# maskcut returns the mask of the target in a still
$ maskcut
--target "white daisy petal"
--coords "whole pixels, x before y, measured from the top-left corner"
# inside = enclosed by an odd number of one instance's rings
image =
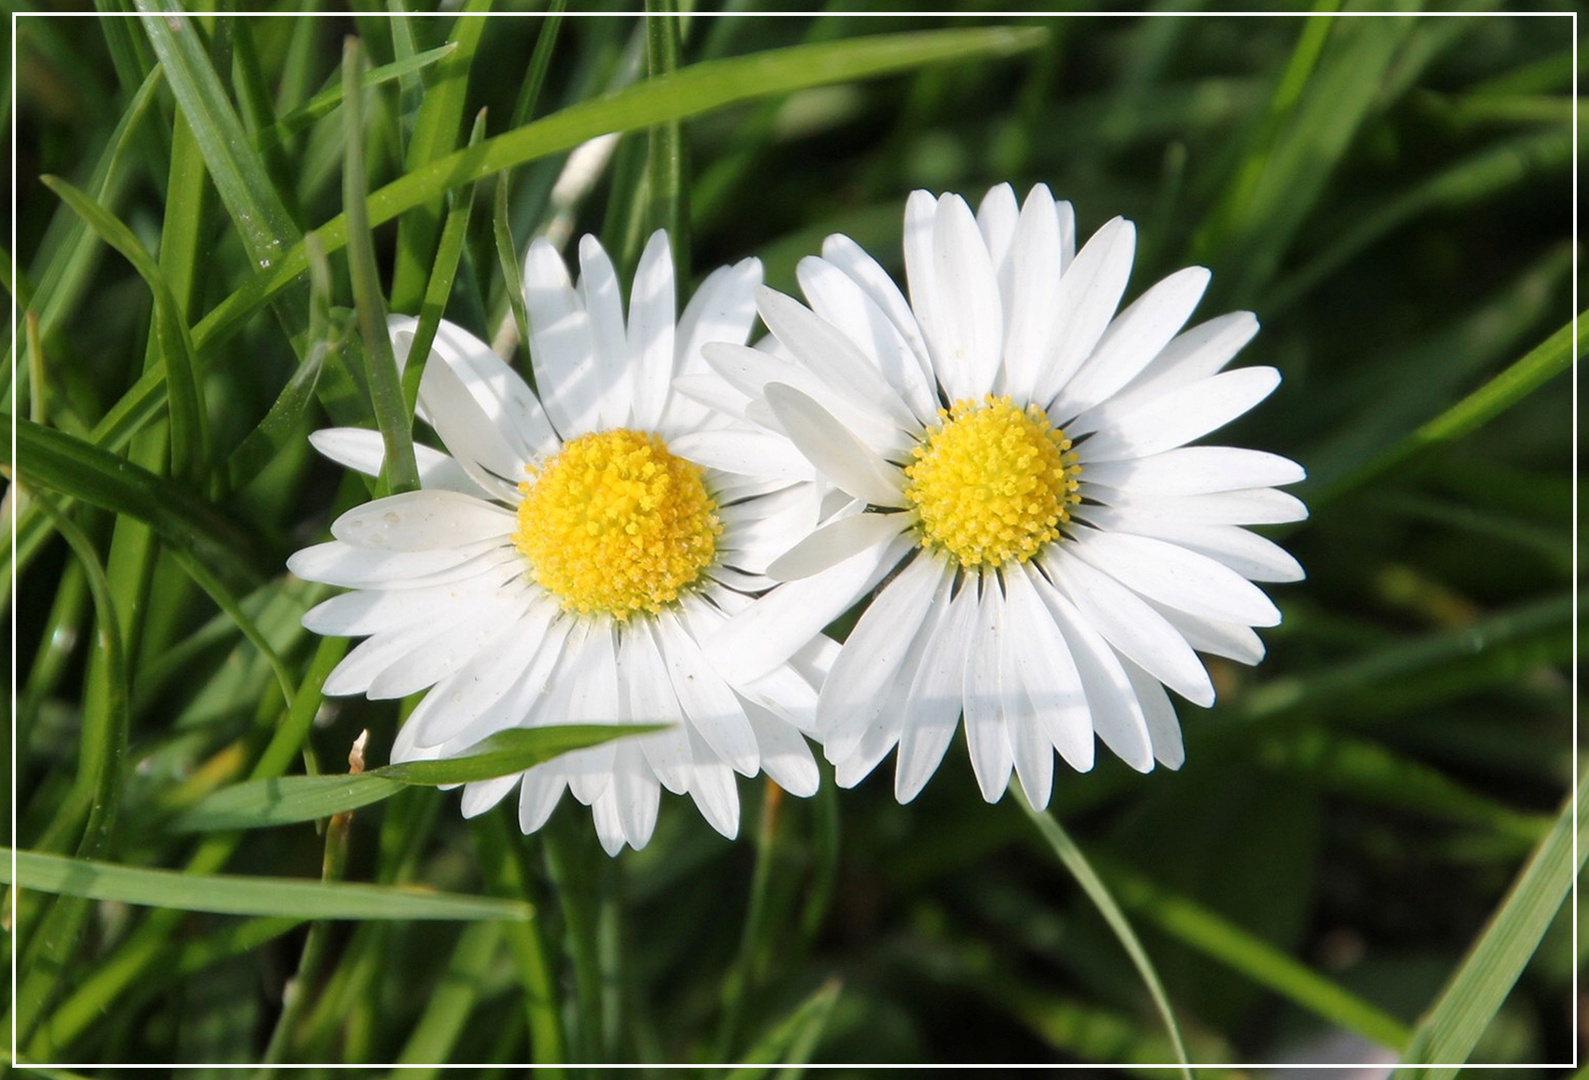
[[[912,546],[901,536],[863,551],[819,573],[784,585],[729,621],[705,643],[718,668],[734,685],[754,680],[784,661],[875,586]]]
[[[938,767],[968,704],[965,685],[966,655],[978,626],[978,608],[974,594],[967,598],[967,589],[951,603],[948,598],[952,575],[941,574],[928,621],[924,623],[913,646],[922,651],[903,703],[904,724],[900,734],[894,787],[896,798],[901,804],[914,800]]]
[[[993,390],[1002,355],[1004,318],[996,270],[974,217],[964,200],[956,195],[944,195],[938,201],[933,239],[934,273],[938,289],[955,295],[956,302],[942,306],[935,321],[937,332],[929,337],[940,380],[952,399],[977,399]]]
[[[1173,449],[1210,432],[1239,417],[1272,393],[1279,383],[1279,372],[1267,366],[1228,371],[1170,392],[1117,415],[1109,402],[1099,407],[1100,429],[1077,447],[1085,470],[1086,463],[1148,456]]]
[[[466,619],[448,629],[429,638],[423,646],[395,659],[372,679],[364,692],[372,700],[400,698],[427,688],[464,667],[475,657],[495,644],[498,637],[519,621],[524,609],[523,598],[510,592],[478,606]]]
[[[869,405],[890,422],[905,429],[913,428],[918,420],[897,390],[886,381],[877,363],[870,360],[845,333],[796,301],[775,291],[762,287],[757,290],[757,306],[764,322],[788,346],[795,359],[847,400]]]
[[[1263,642],[1253,630],[1245,625],[1209,619],[1187,613],[1149,599],[1149,604],[1165,618],[1186,640],[1194,650],[1228,658],[1248,665],[1258,663],[1266,653]]]
[[[1028,710],[1052,747],[1078,772],[1090,771],[1094,763],[1094,731],[1109,721],[1099,713],[1114,706],[1113,700],[1094,701],[1079,667],[1091,661],[1090,649],[1109,650],[1099,637],[1084,638],[1074,649],[1063,626],[1051,609],[1064,603],[1032,568],[1025,566],[1006,574],[1006,612],[1010,620],[1005,666],[1020,693],[1006,692],[1006,698],[1016,710]]]
[[[296,552],[287,560],[287,568],[300,579],[345,587],[396,586],[434,583],[469,574],[467,564],[473,559],[501,547],[498,540],[485,540],[453,548],[432,549],[414,552],[398,552],[358,548],[338,541],[322,543]]]
[[[379,476],[384,462],[384,442],[380,432],[362,428],[331,428],[314,432],[309,435],[310,444],[328,459],[369,476]],[[416,442],[413,447],[420,484],[425,489],[446,489],[483,499],[495,497],[472,479],[467,471],[453,457]]]
[[[904,447],[909,440],[897,424],[868,400],[832,387],[803,365],[771,355],[762,348],[750,348],[723,343],[710,343],[703,348],[702,354],[707,364],[732,390],[745,395],[748,400],[741,418],[761,425],[776,427],[772,412],[761,399],[768,384],[779,383],[790,386],[816,401],[868,444],[886,453]]]
[[[1009,314],[1008,303],[1013,291],[1013,276],[1011,254],[1016,234],[1020,210],[1011,184],[1003,183],[990,188],[977,208],[976,221],[995,273],[998,290],[1005,303],[1004,315],[1007,323]]]
[[[630,422],[633,398],[630,352],[622,300],[615,269],[599,241],[594,236],[585,235],[579,245],[580,274],[578,291],[588,317],[591,338],[596,361],[596,377],[599,389],[597,407],[600,426],[606,428],[627,426]]]
[[[464,785],[460,806],[462,816],[467,819],[474,818],[498,805],[521,781],[522,774],[516,773],[511,775],[473,782]]]
[[[1140,703],[1151,735],[1155,759],[1170,769],[1179,769],[1185,760],[1181,729],[1171,702],[1162,685],[1150,675],[1128,660],[1122,660],[1122,665]]]
[[[434,336],[431,354],[421,381],[417,411],[421,418],[434,424],[441,408],[430,399],[430,368],[444,366],[462,383],[488,421],[511,447],[514,459],[524,461],[552,452],[557,441],[542,406],[521,377],[486,344],[456,325],[441,319]],[[393,315],[388,318],[388,330],[400,365],[404,364],[419,320],[408,316]]]
[[[1253,488],[1186,496],[1140,496],[1128,491],[1117,490],[1084,492],[1114,508],[1144,516],[1151,516],[1202,525],[1246,525],[1287,523],[1305,519],[1308,511],[1302,502],[1289,494],[1270,488]]]
[[[821,258],[806,257],[797,266],[797,277],[814,313],[854,344],[904,402],[918,422],[927,423],[935,417],[938,405],[934,389],[924,374],[920,359],[894,322],[867,292],[863,285],[833,263]]]
[[[659,809],[660,787],[640,749],[633,742],[626,742],[616,748],[613,781],[608,796],[615,808],[623,839],[635,850],[644,849],[653,834]]]
[[[591,621],[583,641],[571,651],[568,661],[568,674],[572,687],[569,697],[568,716],[558,721],[565,723],[610,723],[623,721],[617,674],[616,641],[613,627],[608,620]],[[592,805],[608,787],[612,778],[615,747],[609,742],[561,756],[571,793],[582,803]]]
[[[528,834],[543,827],[567,787],[567,781],[563,773],[550,763],[534,767],[523,774],[519,806],[519,825],[522,832]]]
[[[1034,386],[1034,400],[1047,403],[1061,390],[1093,350],[1107,328],[1128,282],[1135,246],[1135,229],[1132,223],[1117,216],[1097,231],[1065,270],[1053,301],[1059,341]]]
[[[861,513],[835,520],[814,531],[798,544],[768,564],[767,573],[771,578],[788,581],[811,576],[895,537],[908,528],[910,523],[907,515]]]
[[[693,728],[689,728],[688,733],[693,757],[689,793],[702,815],[713,828],[729,839],[737,837],[739,818],[739,798],[733,770],[717,756]]]
[[[632,418],[634,426],[643,430],[657,430],[661,424],[669,387],[675,371],[675,321],[676,303],[672,256],[666,232],[658,229],[652,235],[641,255],[635,274],[631,297],[627,337],[627,350],[632,362],[619,378],[632,380]]]
[[[1163,540],[1117,532],[1105,532],[1077,527],[1067,550],[1127,587],[1158,602],[1201,617],[1256,626],[1278,625],[1280,613],[1262,592],[1244,578],[1214,560]]]
[[[1061,279],[1060,218],[1047,187],[1040,184],[1032,190],[1022,207],[1010,257],[1007,328],[1004,352],[1003,390],[1021,400],[1032,400],[1040,372],[1051,350],[1057,311],[1055,301]]]
[[[1004,723],[1003,699],[1007,691],[1003,684],[1001,668],[1001,633],[1003,610],[1001,591],[991,579],[978,600],[974,588],[963,589],[960,602],[974,610],[975,628],[969,644],[969,655],[962,661],[964,685],[964,715],[967,743],[973,769],[984,800],[991,803],[999,800],[1008,784],[1014,761],[1011,740]]]
[[[820,774],[809,746],[801,735],[782,718],[754,704],[746,703],[745,711],[756,738],[761,767],[772,780],[791,794],[803,797],[813,795],[819,786]]]
[[[898,287],[877,262],[848,237],[835,234],[823,241],[822,257],[854,281],[889,320],[916,360],[922,381],[930,395],[935,395],[931,364],[926,344],[919,325],[908,303]]]
[[[907,199],[903,235],[904,264],[908,286],[909,304],[933,369],[929,373],[937,375],[941,384],[942,375],[936,371],[935,341],[939,338],[938,320],[943,309],[936,274],[934,243],[937,201],[928,191],[914,190]]]
[[[1214,691],[1206,671],[1182,636],[1160,615],[1133,592],[1061,547],[1049,552],[1045,561],[1054,584],[1112,646],[1194,703],[1207,707],[1214,703]]]
[[[459,464],[476,484],[497,500],[509,503],[518,502],[517,485],[524,475],[524,466],[531,460],[503,437],[501,426],[494,424],[452,368],[446,362],[427,365],[422,384],[422,391],[431,407],[432,424]]]
[[[1222,371],[1259,329],[1257,319],[1249,312],[1235,312],[1213,318],[1179,334],[1112,400],[1121,408],[1132,408],[1161,395],[1207,378]],[[1083,414],[1075,425],[1078,433],[1093,428],[1087,416]]]
[[[812,467],[787,440],[767,432],[741,429],[719,429],[689,432],[670,441],[672,451],[699,465],[735,474],[792,481],[812,479],[814,472]]]
[[[547,240],[538,237],[529,247],[523,273],[524,294],[531,335],[530,350],[539,397],[552,424],[566,438],[595,429],[599,420],[599,399],[602,388],[599,364],[594,347],[590,319],[572,285],[562,258]]]
[[[484,501],[452,491],[420,490],[378,499],[347,511],[332,524],[331,532],[336,539],[359,548],[405,552],[431,550],[505,537],[511,533],[516,523],[513,514]]]
[[[419,745],[440,745],[469,730],[489,710],[501,705],[508,718],[516,712],[527,712],[530,701],[539,696],[568,632],[567,620],[554,627],[558,605],[541,600],[533,603],[514,625],[452,675],[441,680],[411,714],[406,726],[416,728]]]
[[[1112,507],[1087,507],[1087,519],[1099,527],[1165,540],[1218,561],[1251,581],[1286,582],[1302,580],[1305,575],[1299,563],[1274,542],[1236,526],[1190,522],[1143,512]]]
[[[513,587],[514,579],[522,573],[522,566],[511,561],[481,564],[481,569],[471,577],[416,588],[364,590],[335,596],[310,609],[303,618],[304,628],[326,636],[361,636],[416,623],[428,623],[432,628],[447,620],[469,614],[479,603]]]
[[[674,692],[691,726],[721,759],[743,775],[754,776],[759,768],[757,743],[742,703],[729,686],[709,665],[694,637],[673,612],[665,610],[657,620],[658,642],[671,679]]]
[[[856,625],[820,692],[818,708],[818,732],[827,758],[837,766],[854,765],[850,760],[865,740],[872,744],[871,764],[875,764],[897,740],[904,716],[887,701],[887,692],[896,680],[910,684],[921,662],[924,649],[934,636],[929,630],[946,616],[951,575],[932,560],[919,557],[876,597]],[[870,765],[854,774],[856,780],[870,771]],[[840,786],[851,786],[843,778]]]
[[[1305,469],[1286,458],[1266,452],[1219,446],[1192,446],[1179,448],[1148,457],[1096,463],[1085,469],[1084,482],[1120,489],[1134,496],[1175,496],[1207,494],[1223,491],[1284,486],[1302,481],[1306,476]]]
[[[765,396],[783,430],[794,444],[818,470],[847,492],[873,505],[900,508],[908,504],[902,493],[903,477],[899,469],[886,461],[814,400],[790,386],[774,382],[766,387]]]
[[[1191,267],[1180,270],[1151,287],[1112,322],[1089,358],[1060,392],[1050,411],[1056,416],[1068,419],[1111,397],[1149,364],[1181,329],[1207,288],[1211,275],[1205,267]]]

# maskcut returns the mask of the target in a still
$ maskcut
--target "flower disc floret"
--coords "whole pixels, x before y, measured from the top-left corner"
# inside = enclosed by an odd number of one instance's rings
[[[528,559],[537,582],[560,600],[565,609],[585,614],[605,613],[623,622],[637,612],[656,613],[699,579],[714,558],[722,527],[698,466],[671,453],[659,435],[640,431],[621,429],[579,436],[543,464],[527,466],[513,543]]]
[[[1079,465],[1064,432],[1053,427],[1044,411],[1033,404],[1020,409],[1007,397],[987,396],[982,401],[962,400],[939,412],[941,422],[928,430],[913,451],[914,461],[903,469],[908,480],[904,493],[919,512],[923,545],[948,552],[966,569],[994,568],[1014,561],[1026,562],[1046,544],[1060,537],[1059,526],[1069,519],[1068,508],[1078,502]]]

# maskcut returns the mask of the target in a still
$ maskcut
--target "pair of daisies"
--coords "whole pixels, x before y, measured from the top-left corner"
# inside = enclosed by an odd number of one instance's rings
[[[349,588],[304,616],[317,633],[364,637],[327,679],[325,693],[391,699],[429,690],[396,737],[396,761],[457,756],[500,729],[570,723],[667,722],[666,730],[571,753],[522,773],[464,785],[462,813],[477,816],[517,789],[521,829],[539,829],[566,789],[591,808],[603,848],[643,847],[653,833],[661,789],[689,794],[712,827],[732,838],[739,824],[735,775],[765,774],[793,794],[811,795],[820,779],[807,736],[820,744],[842,787],[854,786],[896,748],[895,795],[910,801],[936,769],[962,719],[973,770],[985,799],[998,800],[1013,772],[1033,805],[1047,805],[1056,751],[1075,770],[1091,768],[1096,738],[1136,770],[1182,763],[1181,735],[1167,689],[1206,707],[1215,693],[1196,650],[1255,664],[1264,650],[1252,627],[1275,625],[1280,614],[1254,583],[1299,580],[1303,571],[1286,552],[1242,526],[1301,519],[1303,504],[1275,488],[1304,478],[1297,464],[1267,452],[1189,444],[1248,411],[1278,385],[1274,368],[1223,369],[1258,329],[1251,313],[1230,313],[1182,330],[1210,279],[1202,267],[1173,273],[1116,314],[1133,262],[1134,226],[1115,218],[1076,251],[1073,209],[1038,185],[1022,204],[1001,184],[973,212],[960,196],[914,192],[905,209],[906,297],[874,259],[841,234],[798,266],[805,304],[764,287],[754,258],[710,274],[678,318],[668,237],[657,232],[641,256],[626,310],[611,262],[593,236],[581,240],[577,282],[546,241],[532,243],[523,272],[536,392],[470,333],[443,322],[424,368],[417,409],[448,451],[416,446],[422,489],[359,505],[331,524],[333,540],[296,553],[288,565],[298,577]],[[331,428],[311,437],[323,455],[376,476],[383,448],[375,431]],[[873,595],[842,647],[822,629],[866,596]],[[389,326],[399,363],[405,362],[417,321],[399,316]],[[758,315],[772,334],[747,348]]]

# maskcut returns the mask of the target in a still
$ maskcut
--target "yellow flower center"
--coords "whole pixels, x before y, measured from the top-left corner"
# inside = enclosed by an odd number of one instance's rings
[[[671,453],[662,438],[650,433],[622,429],[579,436],[544,464],[525,467],[530,478],[518,485],[524,497],[518,508],[514,544],[527,558],[537,581],[570,611],[606,613],[623,622],[637,610],[654,614],[697,580],[713,560],[722,527],[698,466]]]
[[[903,469],[908,479],[904,494],[919,509],[923,546],[943,548],[968,570],[1028,561],[1043,545],[1059,537],[1059,525],[1069,519],[1068,508],[1078,502],[1079,465],[1064,432],[1052,426],[1043,410],[1033,404],[1019,409],[1007,398],[986,397],[982,402],[962,400],[939,412],[940,420],[913,450],[914,462]]]

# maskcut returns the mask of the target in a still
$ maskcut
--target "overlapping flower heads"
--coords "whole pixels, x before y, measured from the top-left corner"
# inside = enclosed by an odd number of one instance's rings
[[[1189,444],[1251,409],[1279,384],[1272,367],[1223,370],[1258,329],[1251,313],[1223,315],[1183,330],[1210,277],[1202,267],[1171,274],[1117,314],[1134,258],[1133,226],[1115,218],[1077,251],[1071,207],[1037,186],[1021,206],[1002,184],[973,212],[960,196],[915,192],[907,204],[904,247],[910,299],[856,243],[835,235],[798,269],[807,305],[762,287],[755,259],[710,274],[678,320],[666,236],[655,235],[640,261],[626,317],[614,268],[593,237],[581,242],[578,285],[544,240],[531,246],[524,274],[537,395],[481,341],[443,322],[421,383],[419,408],[449,452],[417,447],[423,490],[369,502],[335,521],[332,542],[299,552],[289,565],[299,576],[354,589],[311,610],[304,623],[319,633],[366,636],[328,679],[326,692],[393,698],[429,689],[397,737],[394,759],[455,756],[500,729],[573,722],[666,721],[670,730],[576,752],[516,775],[465,785],[463,813],[480,814],[518,786],[520,826],[539,828],[566,787],[593,809],[598,835],[610,854],[650,839],[661,787],[689,794],[718,831],[734,836],[739,812],[733,774],[766,773],[796,795],[815,791],[819,773],[802,733],[819,740],[841,786],[855,785],[897,747],[895,794],[913,799],[939,765],[961,722],[983,797],[998,800],[1014,772],[1032,804],[1047,805],[1055,752],[1079,771],[1092,767],[1095,737],[1137,770],[1182,764],[1180,729],[1166,687],[1204,707],[1215,695],[1197,650],[1255,664],[1264,652],[1254,629],[1280,619],[1256,583],[1299,580],[1298,563],[1244,526],[1301,519],[1306,509],[1276,487],[1303,479],[1297,464],[1266,452]],[[323,453],[356,470],[379,473],[382,443],[374,432],[335,428],[314,437]],[[830,621],[871,596],[842,650],[823,634]],[[393,319],[393,342],[405,358],[415,320]],[[772,337],[746,346],[758,310]]]

